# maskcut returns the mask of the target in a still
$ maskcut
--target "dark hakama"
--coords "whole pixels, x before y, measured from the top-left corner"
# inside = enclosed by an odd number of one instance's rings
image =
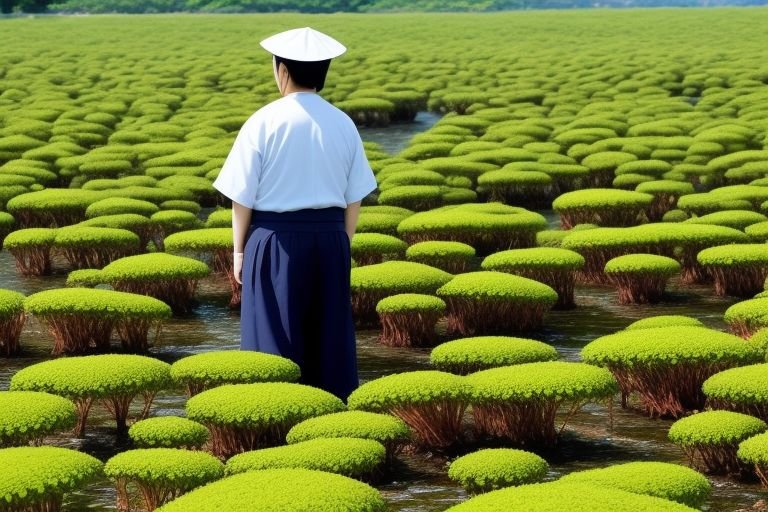
[[[324,208],[279,213],[253,211],[245,248],[242,276],[241,327],[241,348],[280,355],[296,362],[301,367],[302,383],[321,388],[345,399],[358,385],[355,338],[350,298],[350,246],[344,223],[344,208]]]

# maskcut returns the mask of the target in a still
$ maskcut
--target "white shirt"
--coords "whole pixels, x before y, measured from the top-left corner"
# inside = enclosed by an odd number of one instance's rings
[[[255,210],[278,212],[334,207],[343,207],[361,200],[376,188],[376,181],[365,155],[361,139],[353,122],[348,116],[315,93],[309,92],[299,92],[290,94],[263,107],[250,117],[242,127],[226,160],[213,186],[230,199]]]

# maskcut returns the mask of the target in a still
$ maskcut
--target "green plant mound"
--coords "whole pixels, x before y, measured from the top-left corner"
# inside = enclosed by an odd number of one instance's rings
[[[560,405],[568,403],[574,411],[586,403],[604,400],[613,396],[617,390],[616,382],[609,371],[588,364],[557,361],[544,361],[488,369],[468,375],[466,379],[472,390],[472,408],[476,426],[482,433],[495,437],[502,437],[521,444],[533,443],[551,446],[557,441],[558,432],[555,427],[555,415]]]
[[[407,244],[398,238],[391,235],[376,233],[358,233],[353,238],[351,242],[351,253],[353,258],[361,265],[368,265],[381,262],[384,258],[391,259],[400,259],[404,255],[407,248]]]
[[[709,377],[719,371],[736,366],[759,362],[763,356],[759,349],[750,345],[733,335],[701,327],[690,327],[682,326],[620,331],[616,333],[598,338],[585,346],[580,353],[585,362],[606,367],[611,370],[621,387],[623,405],[627,405],[627,398],[633,393],[638,393],[645,409],[652,416],[667,416],[678,417],[686,410],[700,410],[704,404],[704,397],[700,385]]]
[[[101,227],[86,227],[79,225],[57,228],[53,245],[54,249],[63,255],[73,268],[100,268],[112,261],[121,257],[138,252],[140,248],[140,237],[129,230]]]
[[[446,310],[446,304],[442,299],[430,295],[418,294],[398,294],[382,299],[377,303],[376,308],[382,327],[382,332],[379,338],[380,343],[390,346],[420,346],[432,344],[436,338],[435,326]]]
[[[69,287],[93,288],[103,283],[102,273],[100,269],[83,269],[71,271],[67,276],[66,286]]]
[[[736,412],[717,410],[710,410],[689,416],[681,419],[672,424],[668,433],[668,438],[680,447],[687,457],[691,465],[709,473],[718,474],[740,473],[742,469],[737,457],[737,448],[740,442],[768,430],[768,425],[763,421],[752,416]]]
[[[763,214],[752,211],[734,210],[727,211],[715,212],[698,217],[694,217],[684,221],[685,223],[694,224],[704,224],[719,225],[741,230],[745,230],[748,226],[766,221],[768,218]]]
[[[734,333],[745,338],[749,338],[754,333],[764,327],[768,327],[768,298],[757,298],[749,300],[741,301],[728,308],[725,312],[724,319]]]
[[[558,300],[557,292],[545,284],[526,278],[500,272],[484,271],[459,274],[437,290],[437,295],[444,299],[448,306],[448,331],[468,335],[504,331],[521,331],[538,328],[542,325],[544,315]]]
[[[726,409],[746,413],[768,421],[768,364],[758,364],[729,369],[716,374],[707,379],[702,386],[702,390],[707,397],[708,401],[719,409]]]
[[[138,486],[145,509],[152,510],[176,497],[193,489],[224,477],[224,465],[215,457],[205,452],[166,448],[145,448],[125,451],[114,456],[107,461],[104,467],[104,474],[116,482],[118,503],[128,505],[130,498],[128,485]]]
[[[449,478],[457,482],[469,492],[475,494],[513,486],[535,483],[543,480],[550,467],[544,459],[532,453],[514,449],[483,449],[458,458],[450,464],[448,472]]]
[[[705,503],[712,491],[712,486],[706,477],[696,471],[680,465],[661,462],[632,462],[603,468],[576,472],[566,475],[559,480],[564,483],[574,483],[621,490],[644,495],[653,496],[680,503],[698,509]]]
[[[383,299],[377,303],[376,310],[380,315],[386,314],[413,313],[429,312],[442,313],[445,309],[445,302],[438,298],[433,296],[421,294],[398,294]]]
[[[203,447],[209,438],[209,430],[201,424],[188,419],[174,416],[162,416],[138,421],[130,427],[128,433],[130,438],[138,448],[175,448],[198,449]]]
[[[184,253],[197,254],[206,253],[221,250],[231,251],[233,246],[232,235],[232,229],[229,227],[218,227],[192,230],[179,232],[167,236],[164,240],[165,250],[170,253],[180,254]]]
[[[321,512],[334,512],[343,510],[350,512],[384,512],[387,508],[385,502],[377,490],[364,483],[339,475],[320,471],[303,469],[271,469],[249,472],[231,476],[191,492],[158,509],[157,512],[220,512],[224,510],[248,510],[254,512],[301,512],[309,510]]]
[[[560,214],[563,227],[567,229],[577,224],[588,223],[604,226],[631,226],[638,223],[638,218],[643,211],[650,206],[654,199],[652,195],[638,192],[613,189],[590,189],[570,192],[561,195],[553,201],[552,208]]]
[[[104,197],[103,192],[73,189],[61,189],[52,188],[18,195],[7,201],[6,210],[13,215],[21,227],[51,227],[64,226],[77,223],[85,219],[85,212],[88,206]]]
[[[97,400],[102,402],[115,418],[119,430],[125,430],[130,399],[138,395],[142,395],[145,403],[141,416],[146,416],[156,393],[171,386],[170,365],[149,357],[124,354],[106,354],[56,359],[38,363],[28,366],[15,373],[11,380],[10,387],[11,391],[40,391],[62,396],[75,402],[79,415],[76,433],[83,435],[88,412],[93,401]]]
[[[697,257],[699,263],[710,270],[715,280],[715,290],[718,295],[732,295],[744,297],[751,297],[763,289],[765,280],[768,276],[768,244],[732,244],[722,246],[712,247],[702,250]]]
[[[681,267],[677,261],[668,257],[650,254],[630,254],[611,259],[606,264],[604,271],[608,274],[626,274],[642,276],[643,275],[650,275],[662,277],[670,277],[680,271]]]
[[[207,389],[226,384],[244,384],[262,382],[296,382],[300,376],[300,369],[297,364],[290,360],[276,355],[252,351],[238,351],[213,351],[190,356],[177,360],[171,367],[171,376],[178,385],[185,386],[190,397]]]
[[[23,275],[42,275],[50,273],[51,263],[50,253],[56,236],[56,230],[47,228],[27,228],[17,230],[10,233],[3,239],[3,248],[9,251],[14,257],[17,270]]]
[[[768,433],[763,433],[751,437],[745,440],[740,443],[737,452],[738,459],[743,462],[754,466],[755,471],[760,479],[764,487],[768,487]]]
[[[26,444],[31,441],[37,442],[47,435],[60,431],[71,430],[75,425],[77,416],[75,407],[70,401],[64,398],[46,393],[29,391],[0,391],[0,447],[20,445]]]
[[[639,304],[659,301],[663,295],[666,286],[667,280],[681,270],[681,265],[677,260],[664,256],[652,254],[628,254],[611,259],[606,263],[604,271],[609,281],[617,287],[618,299],[621,304]]]
[[[475,256],[476,251],[473,247],[467,244],[459,242],[443,241],[428,241],[416,243],[407,248],[405,255],[407,260],[432,266],[453,274],[460,273],[466,271],[470,262]]]
[[[413,211],[403,208],[392,206],[364,206],[361,208],[356,233],[365,233],[369,232],[382,233],[392,235],[397,235],[397,225],[404,219],[414,213]]]
[[[90,218],[76,225],[82,227],[96,227],[128,230],[139,236],[140,242],[140,247],[143,249],[151,237],[154,233],[154,227],[149,218],[138,214],[130,213],[123,214],[107,215]]]
[[[5,510],[59,510],[62,498],[64,494],[81,488],[101,475],[103,464],[97,459],[89,455],[71,449],[43,446],[45,447],[17,447],[0,449],[0,463],[3,467],[11,469],[5,477],[0,480],[0,506]]]
[[[141,215],[145,217],[149,217],[160,210],[158,206],[152,202],[135,199],[110,197],[95,202],[89,205],[85,212],[86,218],[92,218],[101,216],[121,214],[128,214],[128,213]]]
[[[14,355],[20,350],[19,342],[23,327],[26,321],[26,317],[24,309],[24,303],[25,297],[21,293],[11,290],[0,289],[0,357],[6,357]]]
[[[321,438],[357,438],[374,440],[385,446],[389,458],[393,457],[411,438],[411,432],[407,424],[400,419],[389,414],[382,414],[356,410],[330,414],[308,419],[294,426],[286,436],[286,441],[290,444]]]
[[[490,270],[513,273],[536,270],[545,271],[572,271],[581,269],[584,264],[584,258],[576,252],[564,249],[545,247],[538,248],[516,249],[498,252],[485,257],[481,265],[484,270]]]
[[[204,424],[211,432],[212,452],[219,456],[228,456],[245,451],[282,444],[286,434],[293,426],[309,418],[345,410],[345,405],[339,398],[323,390],[295,383],[268,383],[228,384],[207,390],[189,399],[186,405],[187,416],[192,420]]]
[[[385,461],[386,456],[385,447],[379,442],[368,439],[339,437],[313,439],[289,445],[258,450],[236,455],[227,461],[227,474],[234,474],[257,470],[284,468],[298,468],[325,471],[359,479],[371,479]]]
[[[481,495],[446,510],[446,512],[543,512],[566,511],[613,512],[692,512],[696,509],[660,498],[638,494],[621,490],[583,484],[553,482],[542,484],[535,484],[502,489]]]
[[[749,236],[751,240],[755,242],[759,242],[763,243],[768,242],[768,221],[765,221],[752,224],[744,228],[744,232]]]
[[[232,225],[232,209],[217,209],[209,214],[206,220],[206,228],[230,228]],[[186,210],[188,209],[182,208],[178,210]],[[198,212],[192,212],[196,214]]]
[[[664,327],[682,327],[686,326],[693,327],[706,327],[701,321],[695,318],[681,315],[662,315],[658,316],[654,316],[635,321],[625,328],[625,330],[634,330]]]
[[[549,345],[535,340],[500,336],[487,336],[460,339],[444,343],[434,348],[430,355],[430,363],[439,370],[464,375],[491,368],[534,362],[556,360],[559,356],[556,350]]]

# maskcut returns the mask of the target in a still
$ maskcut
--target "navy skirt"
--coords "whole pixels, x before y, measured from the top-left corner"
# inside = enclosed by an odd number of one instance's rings
[[[350,274],[351,264],[350,245],[344,224],[344,208],[324,208],[279,213],[273,212],[253,211],[245,248],[242,277],[241,326],[241,348],[279,355],[291,359],[301,367],[301,383],[324,389],[345,400],[358,385],[355,337],[350,296]]]

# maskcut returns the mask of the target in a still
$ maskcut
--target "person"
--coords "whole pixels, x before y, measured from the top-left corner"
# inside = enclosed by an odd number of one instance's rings
[[[358,385],[355,337],[350,298],[351,239],[355,231],[362,199],[376,188],[376,182],[366,157],[361,139],[352,119],[318,95],[323,88],[331,60],[347,51],[343,45],[331,37],[307,27],[283,32],[263,40],[260,45],[273,55],[273,73],[281,98],[259,109],[243,125],[213,186],[233,202],[234,273],[242,288],[241,315],[241,349],[276,354],[289,358],[300,365],[303,383],[321,388],[345,399]]]

